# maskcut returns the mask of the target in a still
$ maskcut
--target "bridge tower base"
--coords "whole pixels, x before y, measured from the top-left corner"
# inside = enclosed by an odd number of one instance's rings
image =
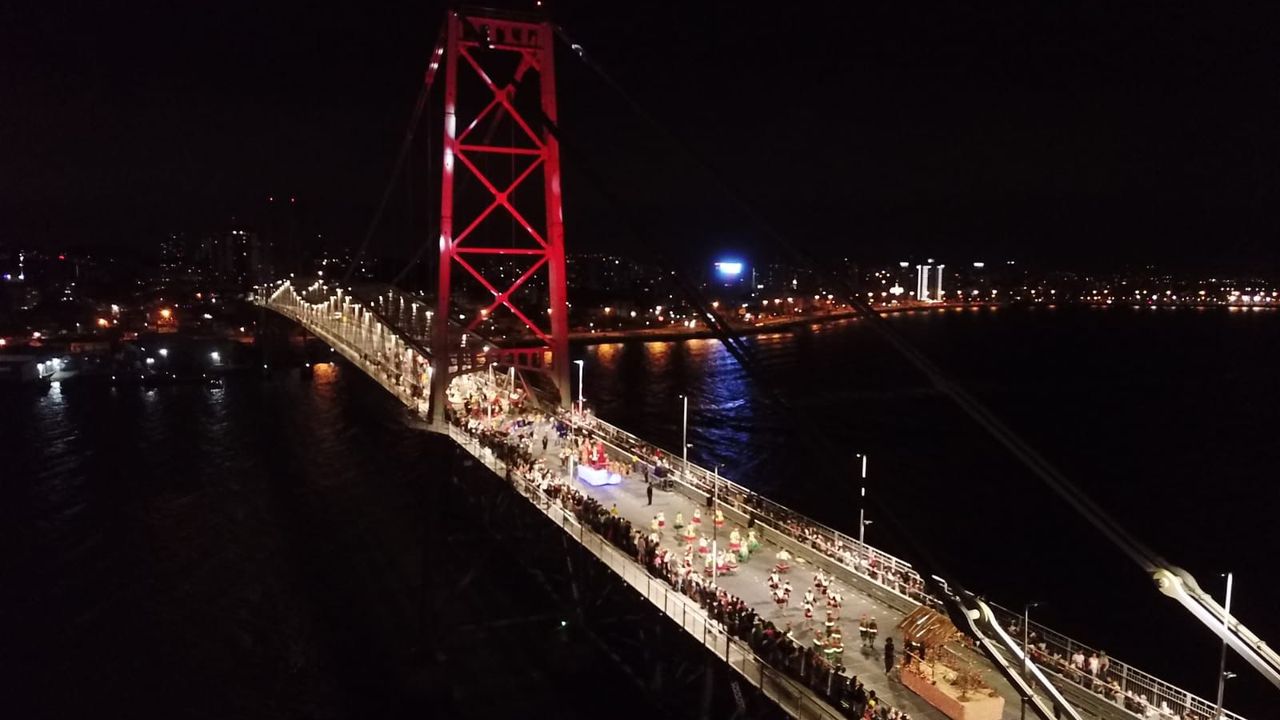
[[[431,343],[433,369],[430,400],[432,423],[438,426],[445,422],[446,392],[464,336],[451,329],[448,319],[462,320],[466,331],[497,331],[503,321],[529,335],[537,359],[531,367],[549,374],[558,392],[560,407],[569,408],[571,399],[568,348],[568,320],[559,147],[552,130],[557,122],[553,26],[545,19],[481,10],[449,10],[441,44],[432,62],[444,62],[442,175],[437,300]],[[488,295],[487,306],[471,315],[459,300]],[[463,184],[470,186],[467,198],[458,192]],[[541,193],[536,192],[536,177],[541,176]]]

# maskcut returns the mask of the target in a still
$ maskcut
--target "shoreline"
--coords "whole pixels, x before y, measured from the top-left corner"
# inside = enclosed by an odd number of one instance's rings
[[[707,328],[691,329],[682,329],[678,327],[594,332],[573,331],[569,335],[570,343],[583,345],[612,343],[630,340],[665,341],[696,339],[713,339],[717,337],[716,333]],[[792,329],[803,326],[818,325],[859,318],[861,314],[852,310],[844,312],[827,314],[819,316],[775,319],[756,325],[734,328],[737,336],[746,336],[764,334]],[[877,309],[877,314],[884,315],[913,312],[972,308],[981,309],[1006,307],[1007,303],[941,303],[929,306],[899,307]]]
[[[1099,309],[1112,309],[1119,308],[1132,310],[1161,309],[1280,310],[1273,306],[1249,306],[1202,303],[1149,305],[1089,303],[1064,303],[1042,304],[999,302],[977,303],[943,303],[927,306],[880,308],[876,312],[881,315],[892,315],[905,313],[971,309],[1046,308],[1053,309],[1066,306]],[[706,328],[684,329],[677,327],[597,332],[574,331],[569,334],[569,343],[576,345],[597,345],[639,340],[653,342],[665,342],[698,339],[716,339],[718,334]],[[757,325],[735,328],[737,336],[750,336],[793,330],[800,327],[821,325],[859,318],[861,313],[848,311],[815,317],[776,319]]]

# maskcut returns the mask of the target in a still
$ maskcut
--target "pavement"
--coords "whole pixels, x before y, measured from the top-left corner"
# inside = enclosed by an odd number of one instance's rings
[[[891,707],[909,713],[911,717],[944,720],[946,716],[901,684],[896,678],[885,675],[883,662],[884,638],[892,637],[900,660],[904,640],[896,627],[903,615],[857,592],[854,588],[836,580],[833,585],[843,598],[839,624],[845,647],[842,661],[848,671]],[[791,571],[782,577],[793,585],[792,598],[787,608],[779,609],[773,601],[767,583],[779,547],[766,541],[735,573],[717,578],[718,586],[742,599],[763,618],[783,629],[790,622],[796,639],[807,647],[814,635],[806,625],[802,605],[805,590],[811,588],[815,574],[799,555],[793,560]],[[652,518],[662,511],[667,524],[661,539],[662,546],[683,554],[684,544],[672,526],[677,513],[682,513],[687,523],[698,505],[677,491],[654,490],[652,506],[647,503],[645,481],[640,474],[629,474],[620,485],[593,487],[579,481],[572,483],[577,489],[595,498],[606,508],[616,504],[620,515],[648,534]],[[559,468],[559,445],[549,423],[539,423],[534,430],[534,456],[543,460],[549,468]],[[864,613],[877,620],[879,635],[874,648],[860,648],[858,621]],[[1019,717],[1019,703],[1015,695],[1010,699],[1009,686],[1001,680],[995,685],[1006,698],[1003,718],[1014,720]],[[815,603],[813,626],[821,628],[826,612],[825,597]],[[727,521],[720,532],[720,546],[727,549],[729,533],[735,527]],[[709,540],[712,514],[702,507],[704,525]],[[547,451],[541,450],[541,437],[550,436]],[[744,542],[747,530],[738,526]],[[695,561],[695,567],[701,567],[701,559]]]

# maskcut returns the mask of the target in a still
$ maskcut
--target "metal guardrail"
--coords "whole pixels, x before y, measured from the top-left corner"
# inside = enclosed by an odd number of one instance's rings
[[[677,482],[681,482],[703,494],[709,494],[718,482],[719,501],[745,515],[754,514],[848,569],[884,587],[934,608],[941,608],[941,602],[925,593],[923,580],[909,563],[823,525],[692,463],[685,476],[680,457],[639,438],[596,417],[574,415],[570,422],[584,426],[642,462],[649,462],[658,449],[671,459]],[[1189,711],[1204,719],[1213,718],[1217,705],[1110,657],[1107,681],[1114,677],[1122,693],[1130,693],[1157,710],[1165,704],[1179,717],[1186,717]],[[1051,656],[1055,651],[1068,661],[1078,648],[1087,656],[1095,652],[1093,648],[1033,622],[1029,625],[1045,643]],[[1088,689],[1088,675],[1078,679],[1050,663],[1040,662],[1040,666],[1069,681]],[[1022,617],[996,604],[991,604],[1002,625],[1019,624]],[[1095,690],[1096,695],[1140,718],[1144,709],[1136,709]],[[1224,710],[1223,717],[1229,720],[1246,720],[1242,715]]]
[[[682,628],[756,687],[790,716],[806,720],[843,720],[846,716],[814,696],[812,692],[763,660],[745,643],[731,635],[710,618],[702,607],[664,581],[654,577],[640,564],[584,525],[570,512],[531,484],[524,481],[513,483],[513,487],[556,524]],[[473,437],[453,425],[449,425],[449,434],[462,448],[500,477],[510,469]]]
[[[941,609],[941,602],[924,592],[924,581],[909,563],[813,520],[691,462],[685,475],[680,458],[661,449],[672,461],[676,479],[702,494],[709,495],[718,484],[719,502],[746,516],[755,515],[796,540],[826,555],[829,559],[882,586],[917,602]],[[587,428],[626,452],[649,464],[658,447],[595,417],[586,420]],[[581,424],[584,419],[579,415],[572,421]]]
[[[1098,684],[1090,674],[1073,669],[1068,662],[1078,649],[1086,658],[1099,651],[1033,621],[1029,623],[1029,630],[1035,633],[1037,642],[1044,642],[1046,651],[1051,658],[1055,654],[1061,657],[1062,663],[1047,662],[1032,651],[1032,659],[1041,667],[1070,682],[1091,691],[1110,702],[1138,714],[1141,710],[1118,703],[1111,697],[1111,689],[1104,685],[1114,679],[1122,693],[1131,693],[1149,705],[1158,709],[1164,703],[1179,717],[1189,717],[1189,712],[1201,718],[1213,718],[1216,713],[1216,704],[1156,678],[1108,656],[1109,667],[1098,679]],[[992,610],[1004,627],[1021,627],[1022,615],[991,602]],[[1238,714],[1224,710],[1223,717],[1229,720],[1246,720]]]
[[[682,461],[672,467],[677,481],[705,495],[717,488],[720,502],[744,515],[758,517],[854,573],[917,602],[940,608],[941,602],[924,592],[924,581],[909,563],[854,539],[690,462],[686,476]],[[276,296],[254,300],[292,319],[326,341],[405,404],[418,409],[423,399],[403,389],[400,369],[394,366],[396,336],[377,337],[369,324],[361,321],[357,307],[332,301],[312,305],[295,294],[281,303]],[[1191,712],[1210,719],[1217,705],[1110,657],[1106,681],[1115,680],[1121,691],[1158,709],[1163,704],[1182,717]],[[675,464],[679,456],[595,417],[571,416],[570,421],[586,428],[642,462],[648,462],[660,448]],[[1067,662],[1077,649],[1087,656],[1096,652],[1093,648],[1034,622],[1030,624],[1051,655],[1058,654]],[[754,678],[745,674],[745,660],[735,667],[758,686],[766,680],[762,661],[743,645],[714,626],[702,632],[703,643],[715,650],[708,637],[725,636],[722,655],[728,659],[732,642],[762,667]],[[1089,688],[1090,676],[1050,663],[1038,663],[1065,680]],[[646,584],[642,589],[624,572],[618,573],[651,598],[649,585],[656,582],[641,568],[606,543],[603,547],[638,567]],[[1003,625],[1018,625],[1021,616],[995,604],[991,605]],[[1115,701],[1107,693],[1093,691],[1121,709],[1142,712]],[[687,604],[690,600],[656,580],[657,585]],[[1222,717],[1232,720],[1247,720],[1238,714],[1225,710]],[[383,345],[384,350],[367,351],[369,345]],[[794,685],[792,680],[779,675],[779,682]],[[594,553],[609,564],[604,551]],[[470,436],[458,431],[462,437],[475,442]],[[781,695],[783,684],[774,689]],[[678,621],[685,627],[683,614]]]

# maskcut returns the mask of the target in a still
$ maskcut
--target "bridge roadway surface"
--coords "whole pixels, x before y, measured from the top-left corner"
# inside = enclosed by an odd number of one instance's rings
[[[895,676],[891,679],[884,673],[883,656],[884,638],[894,638],[897,661],[901,659],[903,640],[897,625],[904,614],[879,603],[837,579],[833,584],[842,597],[842,608],[838,624],[845,640],[844,664],[848,674],[853,675],[891,707],[908,712],[914,720],[921,718],[943,720],[947,717],[900,683]],[[767,579],[779,547],[765,539],[759,549],[731,575],[722,575],[716,581],[720,587],[744,600],[763,618],[782,628],[789,622],[798,641],[808,646],[814,635],[805,623],[802,605],[805,590],[811,588],[815,574],[802,554],[796,554],[791,571],[782,577],[792,583],[793,591],[789,607],[779,610],[771,598]],[[672,527],[676,513],[682,513],[687,523],[698,504],[676,491],[666,491],[655,488],[652,505],[647,504],[644,478],[639,474],[628,474],[620,485],[594,487],[576,480],[573,486],[602,503],[606,508],[615,503],[620,514],[647,535],[654,515],[663,511],[667,525],[660,540],[663,547],[682,553],[685,545]],[[557,454],[560,449],[550,423],[540,422],[534,426],[533,455],[553,470],[561,467]],[[1020,718],[1020,701],[1014,688],[982,661],[983,679],[1006,699],[1002,719],[1013,720]],[[879,635],[874,650],[861,648],[857,622],[864,613],[877,620]],[[819,601],[814,610],[814,625],[820,627],[825,618],[826,606]],[[735,527],[727,519],[720,533],[720,546],[727,549],[729,532]],[[702,507],[707,537],[711,538],[711,514]],[[549,437],[547,450],[543,452],[541,440],[545,436]],[[737,525],[745,541],[746,529]],[[697,559],[694,566],[701,570],[701,559]]]
[[[892,636],[901,653],[901,636],[895,627],[904,614],[836,579],[835,586],[844,598],[841,629],[846,641],[843,662],[850,674],[858,677],[868,689],[872,689],[892,707],[908,711],[915,718],[941,718],[946,717],[895,680],[885,677],[882,653],[883,639]],[[328,312],[337,312],[332,303],[303,305],[268,301],[263,304],[305,325],[408,406],[423,411],[423,404],[378,364],[370,362],[379,348],[389,348],[390,336],[373,336],[365,325],[345,319],[348,308],[342,304],[344,321],[332,329]],[[818,556],[808,547],[795,553],[797,561],[791,575],[795,605],[782,611],[773,604],[765,581],[778,548],[765,533],[762,538],[765,544],[754,560],[743,564],[735,575],[721,577],[719,585],[751,605],[760,616],[783,628],[789,621],[799,641],[809,643],[813,634],[805,628],[800,600],[812,582],[813,572],[806,567],[806,556]],[[670,524],[678,511],[691,518],[695,502],[683,494],[655,489],[654,504],[646,507],[643,478],[630,474],[622,485],[593,488],[577,481],[574,485],[607,506],[616,503],[621,514],[646,533],[653,515],[662,510]],[[1006,699],[1002,720],[1021,717],[1019,695],[983,658],[977,662],[985,681]],[[881,635],[875,651],[860,651],[856,622],[863,613],[876,617]],[[552,439],[546,452],[541,451],[541,437],[550,433],[549,423],[537,425],[533,453],[551,468],[559,468],[558,447]],[[1104,701],[1103,717],[1129,718],[1135,717]],[[671,527],[663,539],[664,548],[684,550]],[[815,622],[825,617],[825,608],[815,608]],[[723,532],[725,544],[732,526],[727,524]],[[317,315],[309,311],[325,310]]]

